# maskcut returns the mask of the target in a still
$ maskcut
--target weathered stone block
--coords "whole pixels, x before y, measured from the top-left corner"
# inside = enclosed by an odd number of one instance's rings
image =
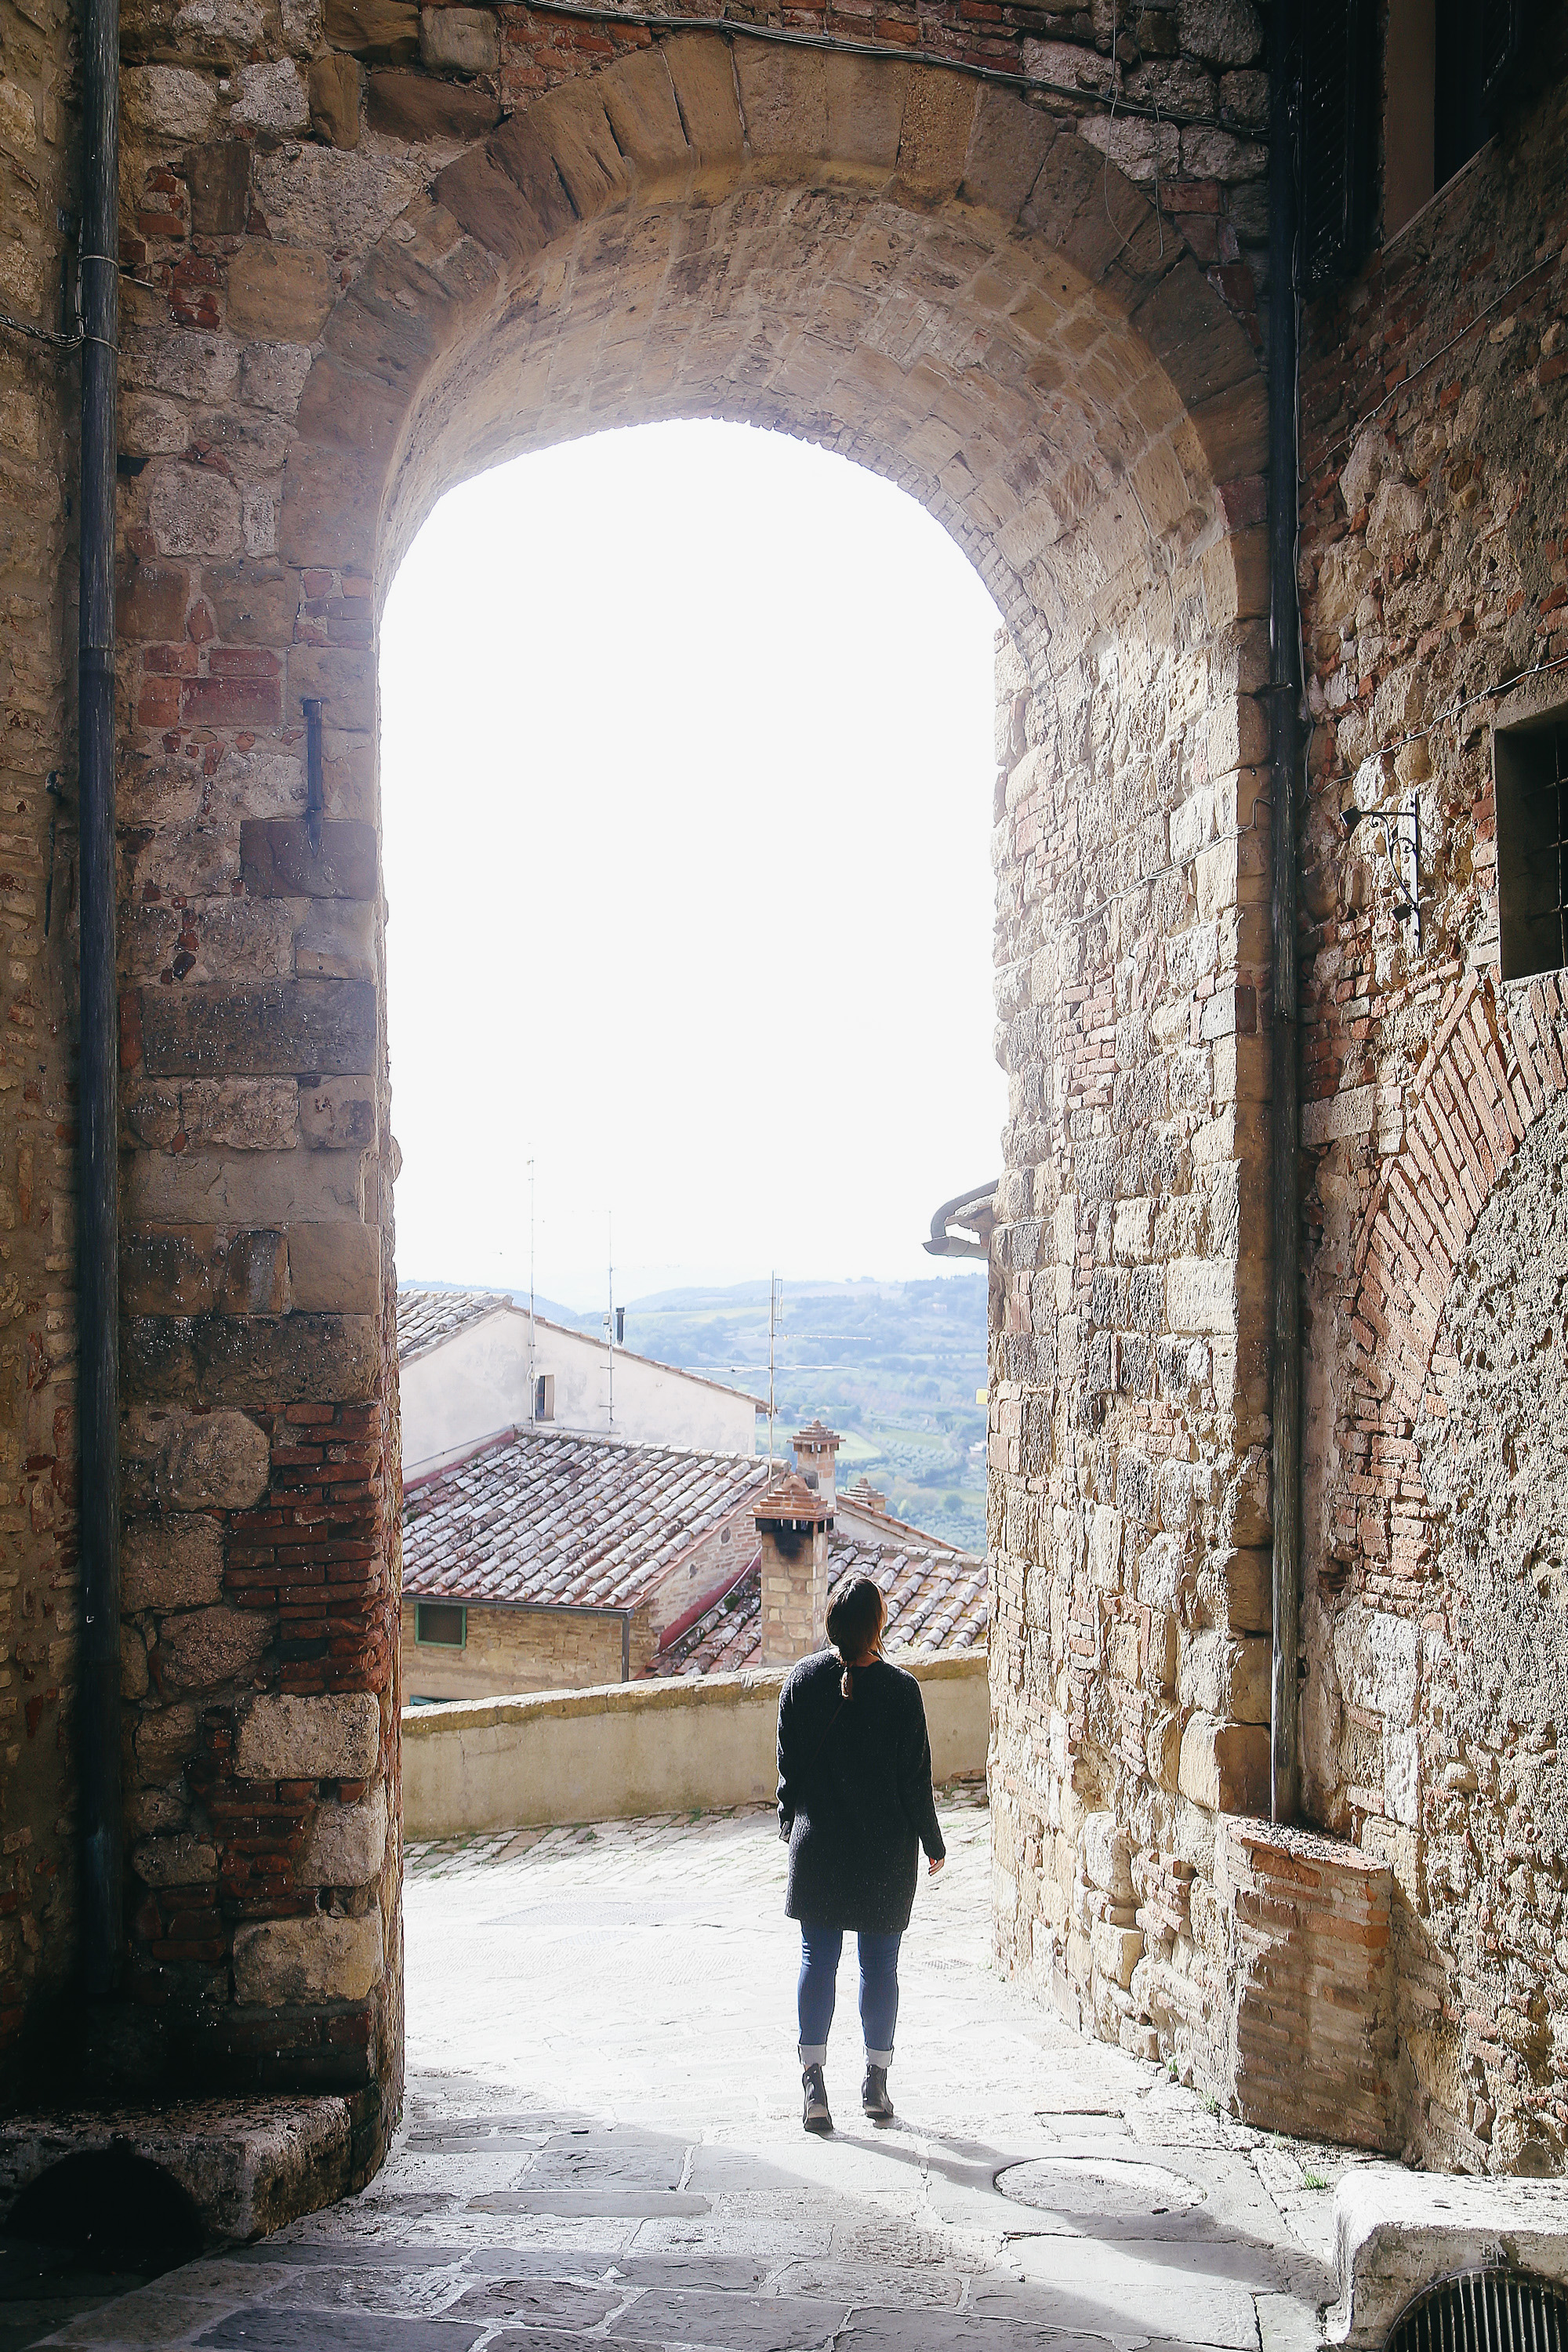
[[[1010,223],[1016,220],[1033,191],[1047,153],[1058,132],[1051,117],[1011,92],[983,88],[973,117],[958,193],[962,201],[988,207]]]
[[[1138,1928],[1119,1927],[1105,1921],[1097,1921],[1091,1931],[1090,1947],[1093,1969],[1100,1978],[1123,1990],[1131,1986],[1132,1972],[1143,1953],[1143,1936]]]
[[[1085,1816],[1081,1834],[1082,1863],[1086,1879],[1120,1904],[1128,1904],[1135,1898],[1131,1871],[1131,1855],[1127,1837],[1110,1812],[1100,1812]]]
[[[326,37],[331,47],[363,58],[397,64],[409,64],[418,51],[419,11],[411,0],[327,0],[325,21]]]
[[[376,1114],[374,1089],[366,1080],[321,1081],[300,1091],[300,1131],[308,1149],[363,1151],[375,1145]]]
[[[379,889],[377,844],[374,826],[359,823],[325,819],[321,825],[319,849],[311,845],[308,819],[280,818],[243,822],[241,827],[241,874],[247,889],[255,897],[374,898]]]
[[[258,62],[240,68],[239,93],[232,110],[232,120],[277,135],[288,136],[306,131],[310,118],[305,80],[293,60],[288,58]]]
[[[421,6],[418,16],[418,45],[421,62],[429,71],[481,74],[497,72],[500,62],[499,31],[494,13],[458,5]]]
[[[361,1402],[374,1395],[381,1369],[380,1322],[376,1316],[294,1311],[276,1320],[251,1322],[217,1315],[190,1326],[195,1363],[195,1391],[200,1397],[237,1402],[266,1412],[280,1404],[306,1402]]]
[[[1268,1723],[1270,1712],[1271,1644],[1267,1638],[1238,1639],[1226,1632],[1211,1630],[1190,1634],[1183,1644],[1177,1690],[1184,1704],[1209,1715],[1251,1725]]]
[[[367,116],[371,129],[410,142],[438,139],[467,142],[481,137],[502,120],[500,102],[481,89],[429,79],[426,74],[411,70],[385,69],[369,76]]]
[[[326,257],[286,245],[268,245],[258,237],[247,237],[228,269],[228,331],[245,339],[257,336],[268,343],[314,343],[327,320],[334,291]]]
[[[253,1681],[260,1671],[274,1632],[273,1619],[262,1612],[216,1606],[175,1615],[163,1623],[154,1657],[154,1670],[163,1690],[178,1693],[213,1689],[230,1683]]]
[[[246,1509],[255,1507],[266,1490],[270,1474],[270,1448],[266,1433],[242,1412],[219,1409],[207,1414],[170,1414],[156,1480],[160,1500],[168,1510]]]
[[[126,121],[131,127],[170,141],[184,142],[203,139],[216,120],[217,102],[216,78],[177,65],[152,65],[129,68],[121,75],[121,94]]]
[[[357,147],[361,133],[360,107],[364,77],[355,58],[331,51],[312,60],[309,70],[308,97],[311,130],[334,148],[347,151]]]
[[[1270,1787],[1268,1728],[1263,1726],[1223,1724],[1199,1713],[1190,1718],[1183,1733],[1178,1770],[1178,1791],[1208,1811],[1253,1815],[1268,1811]]]
[[[332,2000],[363,2000],[383,1976],[382,1923],[379,1910],[374,1907],[360,1918],[316,1915],[306,1918],[246,1923],[236,1931],[234,1948],[235,1997],[241,2004],[275,2007]]]
[[[661,43],[689,142],[701,163],[714,163],[741,156],[745,136],[739,108],[729,44],[703,33],[682,33]]]
[[[165,461],[161,464],[148,503],[148,517],[162,553],[195,555],[208,560],[236,554],[241,544],[240,498],[233,483],[216,473]],[[196,685],[259,685],[268,681],[190,680],[184,691]]]
[[[693,158],[676,100],[668,60],[661,47],[624,57],[598,77],[598,90],[620,150],[646,182],[689,169]]]
[[[342,1076],[373,1074],[375,1064],[376,1016],[375,992],[370,983],[338,981],[300,981],[289,984],[237,991],[217,986],[141,991],[142,1034],[145,1068],[150,1076],[229,1074]]]
[[[121,1609],[129,1616],[143,1612],[200,1608],[216,1602],[222,1596],[224,1566],[223,1535],[218,1524],[201,1516],[181,1516],[132,1523],[125,1530],[121,1543]]]
[[[125,1195],[127,1218],[144,1223],[192,1223],[202,1217],[215,1224],[271,1230],[299,1222],[362,1217],[363,1194],[359,1166],[344,1157],[323,1161],[294,1149],[274,1153],[252,1151],[232,1157],[194,1152],[142,1155],[133,1165]]]
[[[295,966],[298,976],[371,981],[376,977],[377,903],[369,900],[311,899],[295,940]]]
[[[155,1888],[187,1885],[217,1880],[217,1858],[215,1847],[191,1833],[174,1833],[146,1837],[136,1845],[131,1858],[132,1869],[144,1885]]]
[[[196,1754],[200,1744],[197,1709],[189,1701],[142,1712],[132,1734],[137,1772],[143,1784],[164,1786],[177,1778],[187,1762]]]
[[[374,1316],[381,1304],[381,1235],[378,1228],[337,1220],[333,1223],[297,1224],[289,1228],[288,1242],[291,1295],[296,1309]]]
[[[1236,1330],[1237,1319],[1237,1274],[1235,1266],[1224,1261],[1184,1260],[1173,1262],[1166,1271],[1167,1311],[1171,1329],[1179,1333],[1227,1333]]]
[[[373,1692],[321,1695],[268,1695],[254,1701],[240,1726],[234,1768],[240,1780],[369,1780],[377,1769],[381,1732],[381,1706]]]
[[[370,1884],[377,1878],[384,1859],[388,1819],[385,1784],[379,1781],[364,1800],[355,1804],[321,1803],[313,1817],[304,1856],[295,1870],[300,1884],[351,1888]]]

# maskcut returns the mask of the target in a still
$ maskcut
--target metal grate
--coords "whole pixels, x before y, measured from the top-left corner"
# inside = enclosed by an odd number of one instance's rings
[[[1499,732],[1494,741],[1501,975],[1506,981],[1568,966],[1568,719],[1554,718],[1545,722]]]
[[[1552,2283],[1500,2266],[1468,2272],[1440,2281],[1418,2295],[1401,2314],[1388,2338],[1384,2352],[1568,2352],[1568,2294]]]

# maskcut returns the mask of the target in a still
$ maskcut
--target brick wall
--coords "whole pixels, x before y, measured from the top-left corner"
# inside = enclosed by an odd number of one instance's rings
[[[1500,135],[1353,284],[1310,312],[1303,357],[1301,587],[1311,718],[1301,945],[1308,1319],[1305,1760],[1311,1816],[1393,1870],[1398,2134],[1415,2156],[1468,2168],[1555,2170],[1568,2150],[1568,2090],[1559,2041],[1568,1994],[1554,1948],[1568,1848],[1568,1790],[1555,1760],[1564,1706],[1555,1426],[1561,1422],[1563,1002],[1557,981],[1500,981],[1493,723],[1568,701],[1568,675],[1526,675],[1568,655],[1568,356],[1561,347],[1568,288],[1568,118],[1560,12],[1548,12]],[[1422,907],[1418,942],[1379,837],[1342,810],[1403,804],[1419,811]]]

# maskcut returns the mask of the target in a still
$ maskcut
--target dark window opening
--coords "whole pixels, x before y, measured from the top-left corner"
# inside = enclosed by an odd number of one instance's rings
[[[1318,289],[1355,269],[1363,256],[1371,231],[1375,23],[1372,0],[1316,0],[1304,13],[1301,70],[1301,230],[1303,270],[1309,286]]]
[[[1482,148],[1499,128],[1506,91],[1521,56],[1531,12],[1531,0],[1389,0],[1386,23],[1384,126],[1384,236],[1396,235]]]
[[[555,1412],[555,1382],[553,1375],[541,1375],[536,1379],[534,1386],[534,1418],[536,1422],[553,1420]]]
[[[420,1644],[460,1648],[466,1645],[466,1607],[458,1604],[418,1601],[416,1605],[416,1642]]]
[[[1496,808],[1500,975],[1506,982],[1568,966],[1568,713],[1558,713],[1539,721],[1497,730],[1494,736],[1494,782]]]

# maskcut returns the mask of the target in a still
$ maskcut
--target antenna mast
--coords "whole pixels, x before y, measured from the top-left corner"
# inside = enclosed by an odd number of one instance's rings
[[[531,1156],[527,1163],[530,1198],[530,1326],[529,1347],[529,1418],[531,1423],[537,1421],[537,1355],[535,1284],[535,1189],[534,1159]]]
[[[608,1354],[607,1358],[608,1429],[613,1434],[614,1423],[614,1370],[615,1328],[613,1246],[613,1211],[607,1213],[608,1280],[608,1310],[605,1320]]]
[[[768,1456],[770,1473],[774,1465],[774,1427],[775,1407],[774,1377],[774,1348],[777,1308],[781,1286],[775,1275],[770,1274],[769,1330],[768,1351],[768,1423],[769,1437]]]

